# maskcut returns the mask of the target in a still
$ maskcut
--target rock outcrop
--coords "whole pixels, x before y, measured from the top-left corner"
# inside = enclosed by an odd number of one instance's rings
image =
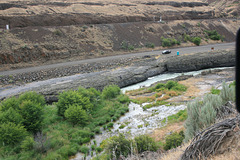
[[[72,89],[76,89],[80,86],[87,88],[93,87],[101,91],[105,86],[112,84],[116,84],[120,87],[125,87],[145,80],[149,77],[161,74],[165,72],[182,72],[191,71],[209,68],[218,67],[227,67],[235,65],[235,54],[233,50],[231,51],[215,51],[203,53],[197,53],[188,55],[184,55],[169,57],[165,59],[159,59],[149,58],[137,62],[132,65],[127,67],[117,68],[113,70],[105,70],[97,72],[87,73],[81,74],[73,77],[66,81],[58,83],[48,83],[31,88],[30,90],[34,90],[44,95],[49,103],[53,102],[57,100],[57,96],[61,91]],[[1,99],[5,98],[3,95]]]

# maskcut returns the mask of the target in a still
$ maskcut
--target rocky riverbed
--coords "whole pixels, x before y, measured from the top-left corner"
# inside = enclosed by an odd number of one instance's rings
[[[232,50],[221,50],[217,51],[191,54],[188,55],[172,56],[164,58],[163,57],[145,56],[140,58],[124,59],[120,59],[113,61],[90,64],[86,64],[62,68],[58,68],[45,71],[36,72],[7,76],[1,76],[0,81],[2,86],[0,92],[0,98],[3,99],[9,96],[17,95],[24,91],[31,90],[44,94],[48,102],[50,103],[57,100],[56,97],[60,91],[71,89],[75,89],[81,86],[86,88],[93,87],[100,90],[104,88],[104,86],[111,84],[115,84],[120,87],[124,87],[130,85],[143,81],[150,77],[168,72],[178,72],[191,71],[209,68],[220,67],[229,67],[235,65],[235,52]],[[32,86],[27,89],[18,89],[18,92],[5,94],[9,89],[27,86],[28,85]],[[47,79],[52,78],[54,79],[48,80],[25,84],[25,82],[30,82],[36,80]],[[67,77],[67,75],[72,75],[75,74],[74,76]],[[62,77],[66,77],[56,79],[56,77]],[[15,83],[17,81],[22,85]]]

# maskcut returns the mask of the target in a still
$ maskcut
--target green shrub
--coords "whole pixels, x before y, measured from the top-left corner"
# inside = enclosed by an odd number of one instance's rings
[[[158,83],[154,88],[155,90],[159,89],[164,88],[166,87],[164,83]]]
[[[229,87],[224,81],[222,84],[222,89],[220,93],[220,97],[222,98],[224,104],[228,101],[235,101],[236,97],[235,92],[235,86]]]
[[[180,133],[175,132],[167,136],[165,140],[166,141],[164,145],[164,149],[167,150],[171,150],[169,149],[175,148],[181,145],[184,138],[184,134],[183,131],[178,132]]]
[[[210,31],[209,29],[209,31],[207,30],[204,31],[206,32],[208,37],[213,40],[222,40],[223,42],[224,37],[222,36],[215,30]]]
[[[222,90],[216,89],[213,87],[211,89],[211,94],[215,94],[219,95],[221,91]]]
[[[25,138],[21,143],[21,148],[26,151],[33,149],[35,141],[34,141],[33,137],[28,136],[26,137]]]
[[[192,39],[188,34],[187,36],[185,32],[183,36],[183,40],[184,42],[191,41],[192,41]]]
[[[122,49],[127,49],[128,47],[128,43],[126,41],[122,41],[121,46]]]
[[[147,43],[146,42],[145,47],[150,48],[155,48],[155,44],[153,43]]]
[[[120,96],[120,91],[121,91],[119,87],[116,85],[111,85],[104,87],[104,88],[102,92],[102,95],[104,99],[109,99],[116,98],[119,94]]]
[[[69,121],[73,124],[75,125],[76,124],[84,125],[86,124],[88,120],[88,116],[85,110],[83,110],[81,106],[75,105],[70,105],[68,109],[65,111],[64,115],[67,119]]]
[[[96,147],[96,150],[98,153],[102,152],[103,149],[100,147]]]
[[[121,124],[119,127],[119,129],[122,129],[126,127],[126,125],[125,124]]]
[[[186,120],[187,118],[187,110],[185,109],[183,110],[178,111],[178,113],[171,115],[167,117],[168,121],[168,123],[173,123]]]
[[[0,123],[4,123],[5,121],[5,123],[10,122],[17,124],[18,124],[22,125],[24,120],[21,115],[17,112],[11,107],[9,109],[4,112],[0,112]]]
[[[180,44],[180,41],[177,41],[177,40],[173,38],[171,39],[172,38],[167,38],[161,37],[162,45],[164,47],[168,47],[178,44]]]
[[[94,88],[84,89],[86,88],[79,87],[78,92],[81,96],[82,94],[82,97],[88,97],[90,101],[90,102],[95,104],[99,102],[99,98],[101,94],[101,93]]]
[[[135,136],[134,140],[136,144],[136,148],[139,154],[140,153],[141,153],[145,151],[158,151],[156,150],[160,147],[157,145],[157,141],[156,143],[153,138],[146,135],[141,135],[136,137]]]
[[[94,131],[94,132],[98,134],[102,131],[100,131],[100,127],[99,126],[95,128]]]
[[[224,103],[223,99],[218,95],[208,94],[204,96],[202,101],[198,100],[197,100],[194,102],[188,104],[187,109],[188,117],[185,123],[185,129],[186,127],[185,136],[185,141],[187,141],[191,139],[192,137],[196,135],[196,133],[200,131],[200,130],[209,126],[213,123],[215,122],[217,111]]]
[[[31,102],[33,101],[26,100],[28,101],[23,101],[20,106],[20,113],[22,116],[24,120],[23,123],[27,130],[32,132],[35,133],[41,130],[43,118],[43,108],[38,102],[38,104]]]
[[[124,94],[120,94],[117,98],[117,102],[118,101],[121,103],[129,103],[130,101],[129,97],[128,96]]]
[[[132,140],[126,139],[126,138],[123,134],[119,134],[119,136],[114,136],[109,139],[107,145],[105,146],[106,152],[110,153],[111,157],[111,158],[116,157],[118,159],[120,156],[121,155],[125,157],[127,157],[131,152],[131,148]]]
[[[75,105],[82,106],[82,109],[88,111],[90,111],[91,110],[93,106],[90,102],[89,98],[87,97],[83,97],[79,92],[70,90],[68,91],[64,91],[63,93],[59,94],[58,99],[59,99],[56,105],[58,109],[58,115],[63,116],[64,116],[65,111],[70,107],[68,106]]]
[[[91,149],[94,150],[95,150],[96,146],[95,145],[91,145]]]
[[[199,37],[194,37],[192,41],[195,45],[199,46],[201,42],[201,38]]]
[[[12,108],[17,111],[19,110],[19,102],[17,98],[15,97],[10,97],[12,98],[8,98],[4,100],[0,103],[0,111],[6,111],[10,108]]]
[[[133,45],[129,45],[128,48],[128,50],[134,50],[135,49]]]
[[[112,128],[114,124],[115,123],[111,122],[107,124],[108,129],[109,128]]]
[[[177,86],[177,82],[175,81],[171,81],[171,80],[167,82],[165,86],[166,86],[166,88],[170,90],[172,88],[176,86]]]
[[[200,123],[199,125],[200,119],[199,120],[200,116],[200,112],[201,106],[202,106],[200,101],[198,100],[195,101],[191,103],[188,103],[187,108],[188,117],[186,121],[185,120],[185,124],[184,127],[186,128],[185,133],[185,141],[187,141],[191,139],[192,137],[196,135],[196,134],[200,129]]]
[[[24,128],[25,127],[19,124],[17,125],[11,122],[6,122],[8,123],[4,123],[0,124],[0,145],[9,145],[18,144],[16,143],[20,142],[26,137],[27,133],[26,129]]]
[[[81,146],[80,151],[81,152],[85,154],[87,154],[89,152],[89,148],[86,146]]]
[[[217,113],[212,104],[210,103],[212,102],[207,102],[201,109],[199,120],[199,124],[200,128],[204,128],[209,126],[215,122],[216,115]]]
[[[41,106],[44,106],[46,103],[44,96],[37,93],[33,91],[28,91],[30,92],[25,92],[25,93],[20,95],[19,98],[19,102],[20,104],[25,101],[28,100],[32,101],[33,103],[38,104]]]

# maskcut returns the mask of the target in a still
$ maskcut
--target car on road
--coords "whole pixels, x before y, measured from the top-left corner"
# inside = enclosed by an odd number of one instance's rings
[[[161,52],[163,53],[161,54],[170,54],[172,52],[169,50],[165,50]]]

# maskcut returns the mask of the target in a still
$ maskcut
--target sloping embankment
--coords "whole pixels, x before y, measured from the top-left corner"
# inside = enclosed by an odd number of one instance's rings
[[[151,58],[141,62],[141,64],[135,63],[134,65],[113,70],[107,70],[98,72],[82,74],[71,78],[63,82],[52,81],[51,83],[42,83],[42,85],[38,85],[28,88],[28,90],[34,90],[45,95],[46,99],[50,103],[57,100],[57,96],[59,92],[66,90],[72,89],[76,89],[80,86],[87,88],[92,87],[101,90],[106,86],[110,84],[115,84],[119,86],[119,87],[123,87],[137,83],[145,80],[149,77],[164,73],[165,72],[182,72],[191,71],[209,68],[220,67],[229,67],[235,65],[235,51],[222,51],[207,52],[203,53],[198,53],[187,55],[183,55],[171,57],[164,59],[157,59]],[[1,99],[5,98],[3,90],[2,93],[0,91]],[[10,94],[11,96],[19,94],[19,92]],[[7,78],[5,77],[0,77],[1,78]]]

